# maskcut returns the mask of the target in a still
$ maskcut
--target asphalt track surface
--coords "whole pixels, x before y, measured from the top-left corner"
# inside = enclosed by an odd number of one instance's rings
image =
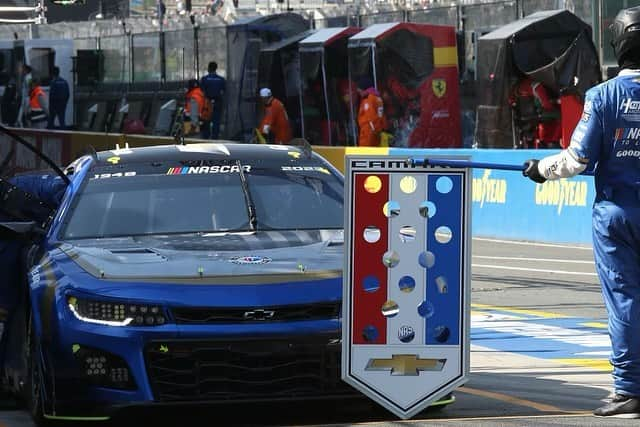
[[[472,322],[471,375],[468,383],[456,391],[456,403],[438,410],[428,410],[408,421],[400,421],[396,417],[366,400],[295,404],[290,403],[199,408],[132,411],[120,414],[111,424],[121,426],[314,426],[318,425],[349,426],[613,426],[638,425],[638,420],[606,419],[591,416],[591,410],[600,405],[611,393],[610,366],[607,361],[610,345],[606,330],[606,317],[590,247],[539,244],[482,239],[474,239],[472,265]],[[0,427],[32,426],[28,414],[6,403],[0,411]]]

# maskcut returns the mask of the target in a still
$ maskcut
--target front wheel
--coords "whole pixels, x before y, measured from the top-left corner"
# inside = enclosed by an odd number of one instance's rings
[[[29,318],[27,330],[26,356],[28,372],[27,379],[27,407],[34,422],[39,426],[49,426],[51,425],[45,417],[43,410],[44,389],[43,388],[44,381],[43,372],[40,360],[40,347],[33,326],[33,319],[31,314]]]

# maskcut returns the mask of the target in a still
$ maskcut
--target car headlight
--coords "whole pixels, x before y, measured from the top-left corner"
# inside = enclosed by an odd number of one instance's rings
[[[152,305],[128,304],[117,302],[113,302],[92,300],[70,296],[67,299],[69,309],[77,319],[85,322],[110,326],[156,326],[165,324],[167,320],[164,311],[161,307]]]

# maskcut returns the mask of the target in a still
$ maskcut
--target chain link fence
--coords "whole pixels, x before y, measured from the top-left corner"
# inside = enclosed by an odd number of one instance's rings
[[[146,33],[144,34],[136,34],[132,36],[133,40],[132,44],[131,61],[133,65],[133,69],[132,82],[160,82],[162,74],[161,66],[162,64],[162,56],[160,40],[160,33]]]
[[[120,36],[100,37],[99,44],[103,57],[103,82],[130,82],[130,54],[131,40],[129,35],[121,35]]]
[[[0,39],[12,40],[16,34],[18,38],[62,38],[74,40],[74,51],[101,49],[104,65],[103,82],[170,82],[202,77],[207,71],[207,63],[217,61],[220,74],[227,74],[228,54],[234,55],[239,52],[227,52],[227,23],[219,16],[196,15],[192,21],[188,16],[180,16],[161,23],[152,17],[132,18],[119,21],[111,20],[52,24],[48,25],[0,25]],[[313,29],[346,26],[366,27],[373,24],[392,22],[406,22],[455,26],[458,31],[464,31],[466,39],[475,39],[468,34],[479,35],[537,11],[566,8],[592,26],[594,41],[599,50],[602,64],[614,64],[608,28],[615,15],[621,8],[640,5],[640,0],[502,0],[468,1],[453,5],[434,5],[419,7],[400,8],[384,2],[354,2],[319,0],[283,0],[247,0],[258,6],[268,5],[285,10],[289,6],[306,10]],[[246,16],[255,16],[255,12]]]
[[[166,81],[184,81],[197,78],[196,73],[197,63],[195,59],[195,39],[194,30],[181,30],[177,31],[164,32],[165,63]]]
[[[442,7],[428,8],[416,10],[411,10],[407,11],[407,18],[408,22],[419,23],[441,25],[458,26],[458,7],[454,6],[449,6],[447,7]]]
[[[518,19],[518,11],[516,1],[504,1],[502,2],[495,2],[479,5],[470,5],[462,7],[462,25],[460,30],[473,31],[490,29],[499,27]]]

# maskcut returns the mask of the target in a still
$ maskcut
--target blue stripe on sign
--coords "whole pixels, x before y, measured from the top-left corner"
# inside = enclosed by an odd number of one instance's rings
[[[436,211],[435,215],[427,220],[427,250],[432,252],[435,256],[435,263],[432,267],[427,269],[427,286],[426,299],[432,303],[434,309],[431,317],[426,320],[426,344],[431,345],[458,345],[460,341],[460,294],[462,238],[462,196],[462,174],[450,174],[434,173],[429,175],[427,194],[430,201],[435,204]],[[439,242],[436,236],[437,231],[440,237],[448,237],[440,227],[449,227],[451,240],[446,243]],[[452,186],[443,186],[437,180],[451,180]],[[437,190],[449,187],[450,191],[443,193]]]
[[[474,312],[471,324],[471,339],[474,344],[500,351],[509,352],[546,359],[590,359],[606,361],[611,350],[610,342],[606,329],[583,326],[587,319],[577,318],[533,318],[529,316],[504,316],[501,312],[489,311]]]
[[[181,171],[181,174],[187,174],[187,172],[189,168],[187,167],[183,167]]]

